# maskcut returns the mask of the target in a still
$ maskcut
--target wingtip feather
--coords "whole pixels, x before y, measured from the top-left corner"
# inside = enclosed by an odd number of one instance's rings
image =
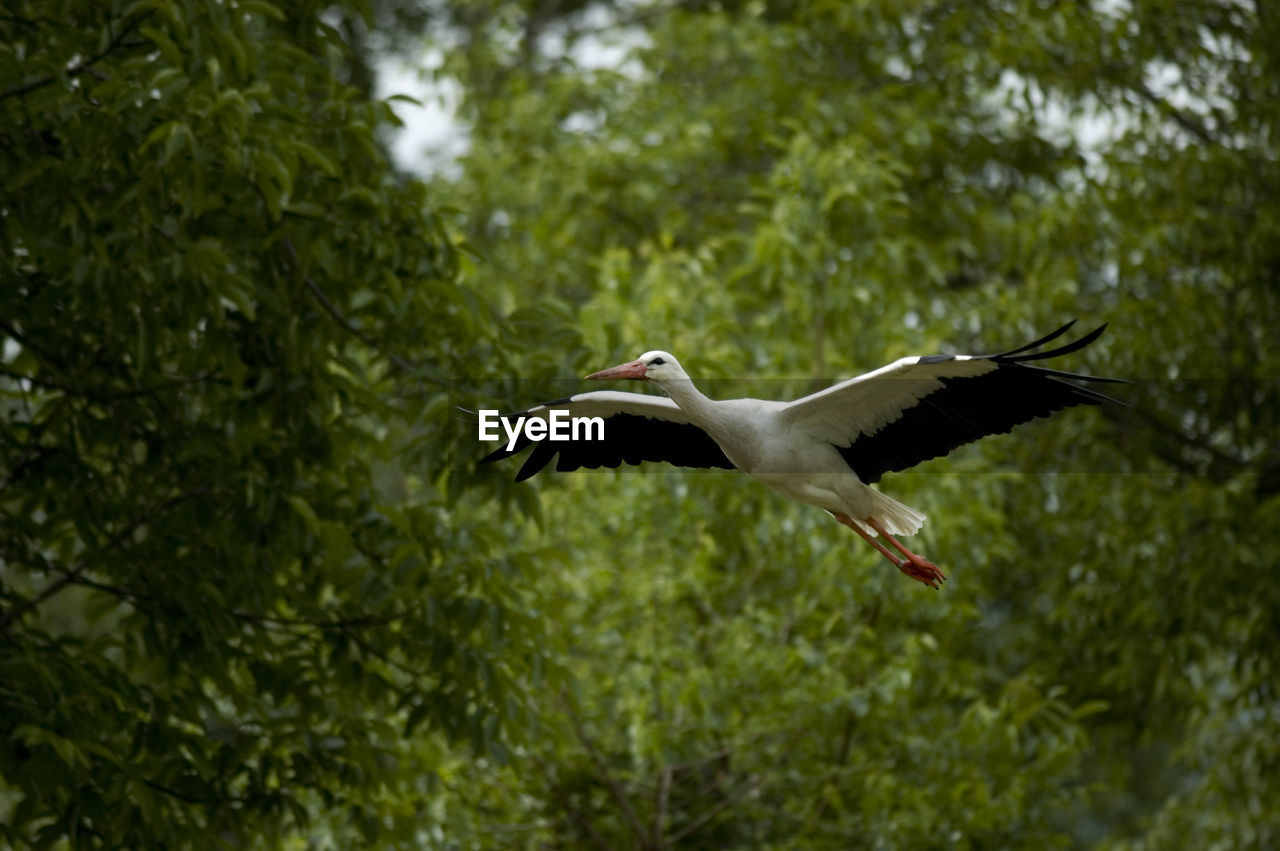
[[[1021,351],[1026,351],[1029,347],[1024,347],[1020,350],[995,356],[995,358],[1012,362],[1022,362],[1040,360],[1058,357],[1073,353],[1091,344],[1100,337],[1107,327],[1107,322],[1087,334],[1065,345],[1046,351],[1034,352],[1016,357],[1008,356]],[[1048,341],[1057,337],[1063,329],[1060,330],[1044,340]],[[1069,328],[1070,324],[1064,328]]]
[[[1034,349],[1053,341],[1067,332],[1077,323],[1078,319],[1072,319],[1062,326],[1043,337],[1012,350],[992,356],[998,358],[1004,358]]]

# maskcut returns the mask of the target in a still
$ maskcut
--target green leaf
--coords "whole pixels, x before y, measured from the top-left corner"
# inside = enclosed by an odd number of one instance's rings
[[[308,502],[300,496],[293,494],[288,494],[285,498],[298,514],[305,521],[307,526],[312,533],[318,535],[320,530],[320,521],[314,510]]]
[[[184,58],[181,51],[166,32],[149,26],[139,26],[138,32],[153,43],[160,51],[165,61],[175,68],[184,68]]]

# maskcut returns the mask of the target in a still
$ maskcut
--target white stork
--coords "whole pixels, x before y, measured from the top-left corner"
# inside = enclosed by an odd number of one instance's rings
[[[654,382],[667,396],[608,391],[587,392],[537,406],[514,416],[547,419],[552,410],[565,410],[569,417],[601,417],[604,422],[603,440],[538,441],[516,477],[519,482],[539,472],[558,454],[557,471],[661,461],[684,467],[739,469],[793,500],[821,507],[865,539],[905,574],[935,589],[946,578],[937,566],[911,551],[893,536],[917,533],[926,515],[870,487],[886,472],[903,470],[987,435],[1009,432],[1013,426],[1080,404],[1098,405],[1115,399],[1062,379],[1092,382],[1124,381],[1030,366],[1028,362],[1074,353],[1099,337],[1106,325],[1066,345],[1047,351],[1034,351],[1067,332],[1075,320],[1050,334],[1015,350],[993,355],[937,355],[906,358],[791,402],[752,399],[712,400],[698,390],[674,356],[664,351],[648,351],[636,360],[586,376],[589,380],[634,379]],[[534,442],[522,431],[519,439],[482,459],[486,463],[516,455]],[[881,535],[901,556],[874,539]]]

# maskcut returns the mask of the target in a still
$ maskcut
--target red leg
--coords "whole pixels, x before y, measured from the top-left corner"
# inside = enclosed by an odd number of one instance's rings
[[[905,556],[906,565],[900,565],[900,569],[905,573],[932,587],[937,588],[940,582],[945,581],[946,577],[937,566],[911,551],[893,537],[878,523],[872,518],[868,517],[866,522],[890,543],[895,548]]]
[[[902,569],[903,561],[897,557],[865,531],[848,515],[833,512],[833,516],[840,522],[852,529],[877,550],[896,567]]]

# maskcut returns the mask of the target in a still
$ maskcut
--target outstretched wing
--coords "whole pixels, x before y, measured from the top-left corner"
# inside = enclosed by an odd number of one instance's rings
[[[521,481],[538,473],[558,454],[556,469],[563,472],[581,468],[618,467],[622,463],[637,465],[647,461],[662,461],[683,467],[733,469],[733,465],[715,441],[701,428],[693,424],[674,402],[665,397],[614,391],[598,391],[580,394],[544,404],[507,417],[512,423],[518,417],[549,419],[552,411],[563,410],[570,417],[600,417],[603,421],[603,435],[598,434],[599,429],[579,429],[576,439],[532,441],[522,430],[514,446],[508,450],[505,435],[502,446],[482,459],[481,463],[501,460],[520,453],[533,444],[533,450],[517,474],[516,481]]]
[[[1125,383],[1122,379],[1103,378],[1032,366],[1028,362],[1070,354],[1095,341],[1105,329],[1105,325],[1067,345],[1047,351],[1033,351],[1066,333],[1075,320],[1050,334],[1015,350],[993,355],[938,355],[907,358],[792,402],[781,413],[784,425],[833,444],[864,483],[875,483],[886,472],[903,470],[923,461],[940,456],[987,435],[1009,432],[1014,426],[1074,405],[1096,405],[1117,400],[1069,381]]]

